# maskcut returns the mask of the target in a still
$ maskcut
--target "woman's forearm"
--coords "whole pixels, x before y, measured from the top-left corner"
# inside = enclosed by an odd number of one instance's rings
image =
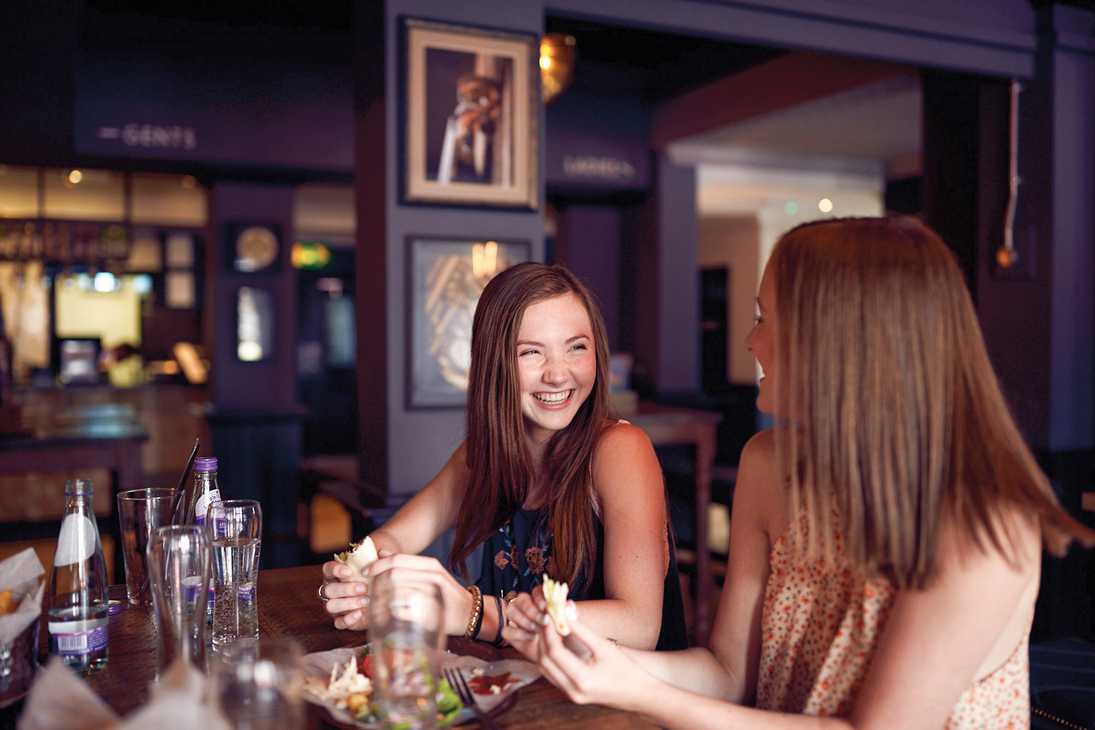
[[[370,533],[369,535],[378,551],[393,554],[407,552],[403,547],[398,538],[389,531],[383,528],[380,528]]]
[[[748,730],[761,727],[771,730],[853,730],[853,726],[845,720],[839,719],[786,714],[743,707],[676,688],[659,685],[657,691],[638,691],[634,693],[634,705],[627,708],[650,717],[662,727],[685,730]]]
[[[648,612],[633,608],[625,601],[617,599],[580,601],[577,605],[582,622],[591,627],[602,636],[608,637],[623,646],[639,649],[655,649],[660,631],[660,619],[650,616]]]
[[[708,649],[698,647],[681,651],[665,652],[643,651],[622,647],[626,655],[651,675],[670,685],[706,696],[737,704],[743,702],[744,684],[741,678],[732,675]]]

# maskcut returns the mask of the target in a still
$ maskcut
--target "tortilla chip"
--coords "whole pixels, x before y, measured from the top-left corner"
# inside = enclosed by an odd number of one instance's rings
[[[557,582],[545,575],[542,587],[548,613],[552,619],[558,632],[562,636],[570,635],[570,629],[566,611],[568,591],[568,585],[564,582]]]

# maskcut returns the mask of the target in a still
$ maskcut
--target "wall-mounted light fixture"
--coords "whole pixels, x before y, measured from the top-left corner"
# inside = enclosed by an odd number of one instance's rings
[[[541,79],[544,104],[550,103],[569,86],[573,79],[576,56],[576,42],[574,36],[558,33],[550,33],[542,37],[540,45],[540,59]]]

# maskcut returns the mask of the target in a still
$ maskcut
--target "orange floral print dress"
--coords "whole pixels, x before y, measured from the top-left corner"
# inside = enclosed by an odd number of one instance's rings
[[[869,579],[848,568],[809,563],[793,554],[789,531],[774,542],[770,554],[770,572],[764,597],[757,697],[758,708],[821,716],[845,716],[850,713],[894,601],[895,590],[884,578]],[[945,724],[946,730],[1030,728],[1028,632],[1004,665],[966,688]],[[806,522],[798,519],[796,528],[801,539],[806,536]],[[844,546],[837,537],[838,564]]]

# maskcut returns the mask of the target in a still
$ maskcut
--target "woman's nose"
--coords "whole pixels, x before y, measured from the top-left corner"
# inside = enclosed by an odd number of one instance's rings
[[[561,362],[554,360],[549,360],[544,367],[542,375],[542,382],[550,384],[559,383],[565,381],[566,377],[566,372]]]

